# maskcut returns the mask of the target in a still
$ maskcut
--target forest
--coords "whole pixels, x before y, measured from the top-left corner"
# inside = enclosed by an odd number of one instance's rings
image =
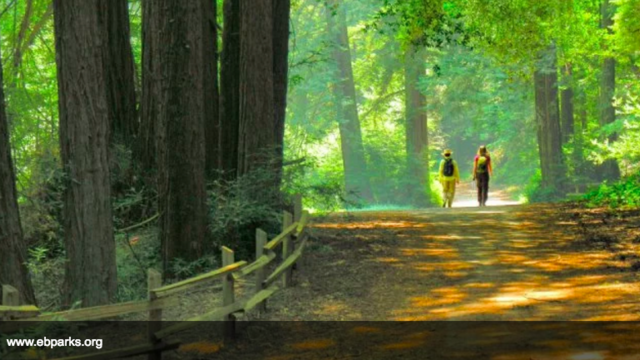
[[[439,172],[442,151],[450,148],[460,167],[461,187],[471,186],[474,155],[481,144],[489,149],[494,168],[491,187],[517,204],[581,202],[586,208],[637,209],[640,201],[640,0],[0,0],[1,89],[0,96],[0,283],[17,287],[22,304],[36,304],[47,311],[100,305],[146,298],[146,268],[158,268],[168,283],[220,267],[219,247],[232,246],[241,260],[253,257],[253,237],[258,226],[275,236],[281,228],[280,212],[290,206],[293,194],[302,194],[305,208],[317,216],[377,210],[423,210],[440,207],[443,200]]]

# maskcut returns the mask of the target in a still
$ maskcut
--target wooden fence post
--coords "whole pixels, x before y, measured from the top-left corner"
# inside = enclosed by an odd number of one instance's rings
[[[235,303],[234,288],[234,279],[233,274],[227,274],[223,279],[223,307]],[[235,317],[232,313],[226,316],[223,330],[225,339],[233,339],[235,336]],[[233,264],[235,262],[233,249],[232,250],[224,246],[222,248],[222,263],[223,267]]]
[[[148,329],[148,339],[151,344],[158,344],[161,340],[156,338],[154,334],[161,329],[162,325],[161,323],[162,317],[162,309],[149,310]],[[150,302],[157,300],[157,296],[153,290],[162,286],[162,278],[160,273],[154,269],[148,269],[147,275],[148,289],[148,298]],[[162,356],[161,351],[157,351],[148,353],[148,360],[160,360]]]
[[[2,291],[2,296],[1,300],[0,305],[9,306],[19,306],[19,294],[16,288],[12,286],[8,285],[2,285],[1,289]],[[0,321],[4,320],[4,316],[0,316]],[[11,319],[7,314],[7,320]]]
[[[266,232],[261,229],[256,229],[256,245],[255,258],[257,259],[261,257],[264,253],[264,247],[267,242],[268,237]],[[265,279],[265,271],[264,266],[256,270],[256,277],[255,292],[257,293],[263,290],[263,283]],[[262,312],[266,310],[266,300],[257,305],[257,309]]]
[[[2,285],[2,302],[1,304],[5,306],[18,306],[20,305],[19,294],[18,290],[12,286],[8,285]]]
[[[300,194],[295,194],[294,197],[294,222],[298,222],[301,220],[303,211],[302,200],[302,195]],[[293,265],[292,270],[296,270],[299,271],[300,269],[300,264],[299,266],[300,260]],[[298,235],[297,242],[298,240],[299,242],[300,238]]]
[[[282,261],[285,261],[293,252],[293,243],[290,235],[287,235],[283,240]],[[282,283],[283,287],[288,287],[291,285],[292,273],[292,269],[290,266],[283,274]],[[285,211],[283,214],[283,220],[282,227],[283,231],[292,225],[292,214]]]
[[[300,194],[295,194],[293,199],[294,211],[294,222],[298,222],[301,218],[302,214],[302,195]]]

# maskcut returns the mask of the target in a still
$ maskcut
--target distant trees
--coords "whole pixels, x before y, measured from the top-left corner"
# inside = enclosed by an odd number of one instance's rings
[[[26,265],[27,259],[27,250],[24,242],[18,207],[17,198],[14,167],[11,154],[9,130],[5,106],[3,72],[2,65],[0,62],[0,284],[6,284],[14,286],[19,292],[22,303],[35,304],[34,292],[29,279]]]
[[[329,35],[333,60],[335,64],[335,82],[333,86],[333,92],[336,109],[337,119],[339,126],[342,155],[344,166],[344,174],[345,190],[353,202],[358,197],[367,202],[372,202],[373,198],[363,144],[353,72],[345,9],[340,0],[332,0],[327,2],[327,30]]]
[[[109,143],[110,135],[109,78],[106,73],[108,54],[104,15],[101,11],[102,0],[54,0],[54,10],[59,96],[60,141],[61,155],[65,177],[64,204],[64,234],[67,259],[65,277],[65,304],[70,305],[76,301],[81,301],[83,306],[93,306],[108,303],[115,298],[116,290],[115,244],[113,230],[109,162]]]
[[[572,69],[571,63],[568,63],[561,67],[562,80],[561,81],[564,85],[560,95],[561,109],[561,113],[560,117],[561,121],[561,129],[563,141],[563,144],[568,143],[573,136],[575,131],[574,110],[574,97]]]
[[[426,74],[425,60],[420,50],[415,46],[410,46],[405,56],[405,118],[407,166],[408,170],[407,179],[408,201],[417,206],[426,206],[429,202],[428,196],[429,192],[429,177],[428,166],[429,162],[428,145],[428,131],[427,127],[426,98],[421,92],[418,86],[419,79]]]
[[[606,126],[612,124],[616,119],[615,109],[613,104],[614,100],[616,80],[616,59],[611,55],[607,55],[602,58],[600,88],[600,96],[598,105],[599,113],[599,121],[601,126]],[[601,28],[605,30],[607,34],[612,34],[613,18],[615,10],[615,6],[608,0],[603,0],[600,6],[601,14],[601,20],[600,24]],[[620,169],[618,163],[615,159],[608,159],[600,166],[599,173],[601,180],[615,180],[620,178]],[[618,138],[615,132],[608,136],[608,141],[614,141]],[[608,52],[611,49],[605,48]]]
[[[560,121],[560,111],[558,99],[557,53],[555,45],[552,45],[540,53],[540,58],[536,65],[534,76],[535,102],[538,143],[542,177],[542,186],[559,190],[563,188],[563,184],[566,174],[566,170],[564,166],[564,157],[562,149],[562,139]]]

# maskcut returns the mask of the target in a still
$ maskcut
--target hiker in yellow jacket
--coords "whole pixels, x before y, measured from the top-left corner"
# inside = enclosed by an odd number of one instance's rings
[[[452,158],[452,151],[448,149],[443,152],[444,159],[440,162],[439,175],[439,179],[442,185],[443,191],[443,207],[447,207],[451,208],[455,194],[456,186],[460,180],[458,163]]]

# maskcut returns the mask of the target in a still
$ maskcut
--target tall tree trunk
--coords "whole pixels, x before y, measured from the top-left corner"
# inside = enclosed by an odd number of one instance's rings
[[[238,177],[260,168],[266,168],[273,159],[273,152],[276,146],[275,132],[274,91],[273,10],[272,0],[241,0],[241,12],[240,71],[239,112]]]
[[[113,233],[109,165],[109,137],[108,80],[103,72],[108,52],[100,9],[101,0],[54,0],[54,18],[56,43],[60,126],[59,130],[61,153],[66,182],[64,194],[64,227],[67,258],[65,284],[65,304],[70,305],[79,299],[84,307],[109,303],[116,295],[116,280],[115,244]]]
[[[275,110],[274,114],[275,126],[275,167],[277,174],[276,179],[276,183],[279,187],[281,180],[282,165],[284,157],[284,138],[287,100],[288,78],[289,31],[291,0],[273,0],[273,48],[274,58],[273,63],[274,67],[273,71],[274,75],[274,102]]]
[[[542,177],[542,187],[562,191],[565,177],[565,167],[563,158],[561,132],[559,115],[557,70],[555,46],[552,46],[542,53],[534,74],[536,111],[538,142]]]
[[[205,146],[206,170],[209,175],[214,175],[220,168],[219,98],[218,75],[218,54],[217,35],[218,31],[217,26],[217,1],[211,0],[202,0],[205,15],[203,23],[203,59],[204,73],[203,82],[205,115],[204,113],[205,133]]]
[[[241,0],[224,0],[223,8],[224,24],[222,38],[223,50],[221,55],[220,108],[219,130],[220,152],[220,165],[226,179],[231,180],[236,179],[238,167],[238,130],[239,124],[240,54],[240,6]]]
[[[561,125],[563,144],[568,143],[574,133],[574,96],[571,64],[567,64],[562,67],[563,82],[565,83],[565,87],[561,92]]]
[[[26,265],[27,257],[27,252],[20,223],[20,219],[15,182],[15,174],[11,155],[9,129],[5,106],[4,91],[4,85],[2,73],[2,65],[0,61],[0,284],[11,285],[19,291],[21,304],[35,304],[35,296],[29,279]]]
[[[344,165],[345,189],[350,198],[360,198],[367,202],[373,201],[373,196],[370,184],[358,113],[357,102],[346,19],[346,12],[343,5],[337,0],[330,0],[328,4],[327,12],[328,26],[328,31],[330,35],[333,49],[333,59],[337,65],[336,82],[333,88],[337,111],[341,142],[342,157]],[[336,21],[333,14],[333,10],[337,10]]]
[[[425,74],[426,68],[421,52],[412,46],[405,55],[405,90],[406,146],[408,177],[408,198],[414,206],[428,206],[429,181],[428,164],[428,136],[426,106],[426,98],[420,91],[418,87],[419,78]]]
[[[158,18],[148,20],[158,31],[147,34],[151,38],[152,52],[147,54],[149,63],[156,64],[158,73],[152,73],[151,94],[159,94],[156,128],[158,156],[158,206],[160,214],[160,233],[164,273],[168,278],[174,275],[171,266],[172,262],[178,258],[188,261],[197,260],[201,255],[206,229],[205,153],[204,117],[206,112],[203,93],[204,87],[204,30],[203,22],[207,19],[203,1],[148,0],[148,6],[154,8],[150,14]],[[145,69],[146,75],[151,69]],[[164,77],[160,81],[157,76]]]
[[[106,17],[106,32],[107,46],[104,63],[105,63],[106,79],[108,83],[108,108],[110,112],[111,126],[111,138],[117,141],[132,146],[138,130],[138,121],[136,105],[134,62],[130,39],[128,0],[102,0],[100,12]]]
[[[609,56],[603,59],[601,75],[601,79],[600,102],[599,106],[600,110],[600,125],[605,126],[612,123],[616,120],[615,109],[613,104],[615,92],[615,75],[616,61],[614,57]],[[620,178],[620,170],[617,160],[613,159],[609,159],[602,164],[598,172],[601,176],[600,180],[616,180]],[[613,23],[613,16],[615,12],[615,6],[608,0],[603,0],[601,7],[601,28],[606,29],[610,35],[613,31],[612,27]],[[614,133],[609,136],[608,140],[613,141],[617,140],[617,134]]]
[[[138,162],[146,172],[151,173],[157,169],[161,150],[158,146],[158,142],[164,142],[164,132],[163,125],[160,120],[160,116],[165,112],[166,101],[165,97],[168,80],[167,67],[159,60],[165,58],[169,50],[166,44],[163,44],[161,34],[166,33],[168,23],[162,20],[169,16],[166,9],[160,7],[158,0],[143,0],[142,5],[142,78],[141,110],[140,127],[135,154]]]
[[[587,105],[586,94],[583,90],[579,90],[575,99],[578,110],[577,113],[579,121],[575,122],[573,137],[574,135],[573,164],[574,162],[575,175],[581,178],[586,174],[585,164],[583,152],[584,152],[584,134],[587,124]]]

